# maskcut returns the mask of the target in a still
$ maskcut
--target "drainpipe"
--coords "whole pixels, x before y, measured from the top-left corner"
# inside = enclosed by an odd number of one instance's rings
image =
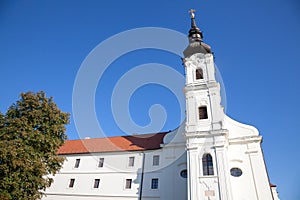
[[[144,174],[145,160],[145,153],[143,152],[142,151],[143,159],[142,163],[141,176],[140,191],[139,196],[139,200],[142,200],[143,184]]]

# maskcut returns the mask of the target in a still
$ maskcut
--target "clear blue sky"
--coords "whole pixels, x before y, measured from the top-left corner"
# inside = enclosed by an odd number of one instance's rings
[[[113,35],[129,29],[141,27],[160,27],[172,29],[186,34],[190,26],[190,20],[187,11],[191,8],[197,9],[197,22],[204,34],[204,40],[213,48],[216,63],[222,75],[226,89],[227,101],[227,114],[236,120],[257,126],[264,139],[263,148],[271,182],[278,185],[278,189],[281,199],[295,200],[300,199],[299,184],[300,173],[299,171],[300,159],[298,147],[300,136],[299,126],[300,100],[299,84],[300,64],[300,2],[296,0],[231,0],[225,1],[205,0],[161,0],[143,1],[139,0],[99,1],[68,1],[64,0],[60,1],[23,1],[1,0],[0,5],[0,85],[1,89],[0,104],[0,111],[4,113],[10,104],[16,101],[20,92],[44,90],[48,96],[53,96],[54,100],[63,111],[72,113],[72,91],[77,72],[86,56],[101,42]],[[100,80],[96,96],[96,109],[98,118],[104,131],[110,136],[123,134],[113,119],[110,108],[110,100],[113,87],[121,76],[133,67],[145,63],[161,63],[171,66],[183,75],[184,71],[179,57],[166,52],[150,49],[135,51],[123,56],[111,65]],[[158,103],[163,105],[169,115],[163,130],[174,130],[180,123],[180,116],[176,99],[168,89],[155,85],[147,85],[134,93],[130,102],[130,111],[133,118],[140,126],[149,124],[148,110],[150,105]],[[74,125],[73,116],[71,116],[71,123],[67,128],[68,139],[75,139],[80,137]]]

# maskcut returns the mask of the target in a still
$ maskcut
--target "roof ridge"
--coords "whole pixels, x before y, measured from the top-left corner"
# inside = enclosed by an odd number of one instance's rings
[[[103,152],[126,151],[135,151],[139,150],[142,151],[149,150],[160,149],[162,144],[164,143],[163,139],[169,132],[161,132],[157,133],[135,135],[118,136],[103,138],[82,139],[74,140],[67,140],[65,144],[58,149],[57,154],[68,154],[89,153]],[[143,137],[137,137],[141,135]]]
[[[101,139],[107,139],[114,138],[125,137],[144,136],[151,135],[162,134],[166,134],[172,131],[164,131],[166,132],[150,133],[141,134],[127,135],[123,135],[108,137],[91,138],[89,138],[76,139],[68,140],[65,141],[82,141],[86,140]],[[141,137],[139,138],[143,138],[145,137]]]

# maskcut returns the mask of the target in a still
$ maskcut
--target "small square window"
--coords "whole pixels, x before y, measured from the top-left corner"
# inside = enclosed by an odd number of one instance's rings
[[[159,157],[160,159],[159,155],[154,155],[153,158],[153,166],[158,166],[159,164]]]
[[[129,161],[128,166],[133,167],[134,165],[134,157],[129,157]]]
[[[71,178],[73,179],[70,179],[69,186],[69,188],[73,188],[74,187],[75,179]]]
[[[103,167],[104,163],[104,158],[100,158],[99,160],[98,167],[101,168]]]
[[[132,179],[126,179],[125,188],[126,189],[131,189],[132,183]]]
[[[75,163],[74,168],[78,168],[80,163],[80,159],[76,159]]]
[[[153,180],[152,178],[151,185],[151,189],[158,189],[158,178],[154,178]]]
[[[100,180],[101,179],[95,179],[94,182],[94,188],[99,188]]]

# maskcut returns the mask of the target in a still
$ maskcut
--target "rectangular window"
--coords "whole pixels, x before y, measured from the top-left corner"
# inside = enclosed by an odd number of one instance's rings
[[[196,69],[196,79],[198,80],[199,79],[203,79],[203,71],[200,67],[199,69]]]
[[[74,168],[78,168],[80,163],[80,159],[76,159],[75,163]]]
[[[129,161],[128,166],[133,167],[134,165],[134,157],[129,157]]]
[[[94,188],[99,188],[100,180],[101,179],[95,179],[94,182]]]
[[[100,158],[99,160],[98,167],[101,168],[103,167],[104,163],[104,158]]]
[[[153,180],[152,178],[151,185],[151,189],[158,189],[158,178],[154,178]]]
[[[131,189],[132,183],[132,179],[126,179],[125,188],[126,189]]]
[[[73,188],[74,187],[75,179],[71,178],[73,179],[70,179],[69,186],[69,188]]]
[[[158,166],[159,164],[159,155],[154,155],[153,158],[153,166]]]
[[[202,119],[208,119],[207,108],[206,106],[202,106],[198,108],[199,113],[199,117],[200,121]]]

